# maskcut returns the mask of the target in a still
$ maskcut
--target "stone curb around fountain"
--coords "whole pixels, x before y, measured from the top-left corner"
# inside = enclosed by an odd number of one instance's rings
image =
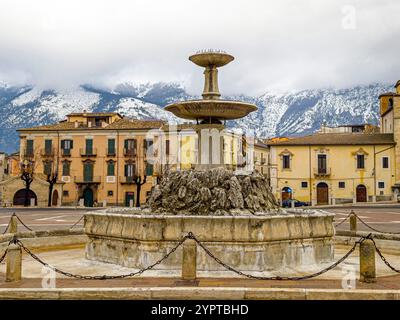
[[[32,288],[28,289],[12,288],[0,289],[0,300],[7,299],[55,299],[60,300],[81,299],[85,300],[100,299],[133,300],[170,300],[174,299],[181,300],[372,300],[400,300],[400,290],[390,290],[356,289],[351,290],[339,289],[315,289],[293,288],[231,288],[209,287],[205,288],[171,287],[126,288],[100,288],[66,288],[44,289]]]

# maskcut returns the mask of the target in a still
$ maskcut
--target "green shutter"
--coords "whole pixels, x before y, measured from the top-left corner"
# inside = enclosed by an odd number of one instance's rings
[[[27,140],[26,153],[27,155],[32,156],[33,154],[33,145],[34,141],[32,140]]]
[[[107,176],[114,176],[115,174],[115,163],[113,161],[109,161],[111,162],[108,162],[107,167]]]
[[[153,174],[153,164],[149,163],[147,163],[146,166],[146,176],[152,176]]]
[[[86,155],[92,155],[93,153],[93,140],[91,139],[86,139]]]
[[[89,182],[93,180],[93,164],[91,163],[85,163],[84,166],[84,181],[89,181]]]
[[[108,139],[108,154],[111,155],[115,154],[115,139]]]

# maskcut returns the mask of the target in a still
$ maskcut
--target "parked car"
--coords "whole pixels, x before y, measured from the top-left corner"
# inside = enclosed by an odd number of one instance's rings
[[[283,200],[282,203],[282,207],[291,207],[291,202],[294,201],[295,208],[296,207],[308,206],[308,202],[303,202],[296,199],[286,199],[288,200]]]

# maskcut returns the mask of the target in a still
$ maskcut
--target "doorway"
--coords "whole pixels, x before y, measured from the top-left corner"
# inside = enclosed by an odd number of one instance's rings
[[[366,185],[358,185],[356,188],[356,202],[367,202],[367,190],[365,186]]]
[[[317,204],[329,204],[329,199],[328,186],[326,183],[322,182],[317,185]]]
[[[91,188],[87,187],[88,188],[85,188],[83,192],[84,204],[85,207],[93,207],[94,200],[93,197],[93,192]]]
[[[128,207],[130,206],[130,202],[132,199],[132,206],[134,206],[134,192],[126,192],[125,195],[125,206]]]
[[[55,189],[52,195],[52,206],[57,206],[58,204],[58,191],[56,190]]]

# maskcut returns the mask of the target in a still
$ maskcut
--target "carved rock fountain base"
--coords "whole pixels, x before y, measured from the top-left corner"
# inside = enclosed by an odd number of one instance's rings
[[[89,239],[86,249],[86,255],[88,259],[112,263],[135,268],[144,268],[161,258],[176,245],[176,241],[191,232],[225,263],[242,271],[264,271],[329,262],[333,259],[334,214],[314,210],[278,209],[264,177],[256,174],[238,176],[230,171],[221,168],[204,171],[171,172],[153,192],[149,201],[149,208],[145,209],[119,208],[109,209],[102,212],[91,212],[86,214],[85,223],[85,231]],[[198,247],[197,270],[224,270],[215,261],[208,257],[204,251]],[[155,269],[165,269],[180,270],[182,261],[182,253],[180,248]]]

